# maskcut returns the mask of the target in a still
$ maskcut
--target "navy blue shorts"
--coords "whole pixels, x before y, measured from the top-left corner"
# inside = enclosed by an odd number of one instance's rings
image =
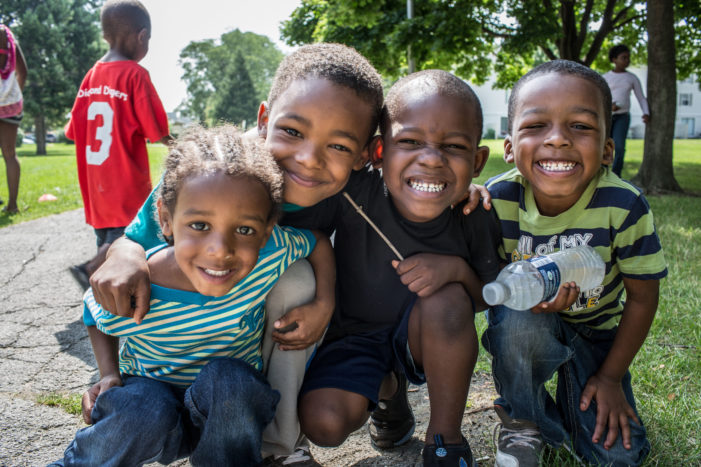
[[[408,322],[416,297],[414,297],[405,310],[399,323],[394,327],[390,327],[379,330],[345,336],[329,342],[324,341],[318,349],[306,372],[300,394],[323,388],[335,388],[359,394],[370,400],[369,410],[373,410],[378,401],[379,390],[384,377],[393,370],[404,372],[410,382],[417,385],[425,383],[425,377],[415,365],[408,346]]]

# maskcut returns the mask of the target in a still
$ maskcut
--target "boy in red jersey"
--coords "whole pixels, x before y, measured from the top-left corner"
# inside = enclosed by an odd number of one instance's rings
[[[96,230],[98,254],[86,263],[70,267],[71,273],[85,290],[89,287],[88,277],[103,263],[108,246],[119,237],[150,193],[151,186],[146,139],[167,143],[170,139],[166,113],[146,70],[137,63],[147,55],[151,32],[150,17],[144,6],[136,0],[110,0],[105,3],[101,12],[101,22],[104,38],[111,48],[87,73],[79,89],[66,130],[66,136],[75,141],[79,181],[84,204],[86,222]]]

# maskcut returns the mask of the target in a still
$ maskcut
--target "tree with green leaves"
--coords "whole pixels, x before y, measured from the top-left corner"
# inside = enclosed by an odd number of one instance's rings
[[[222,79],[217,84],[222,87],[216,89],[212,97],[212,118],[217,122],[224,121],[245,127],[254,123],[260,101],[256,95],[256,90],[247,69],[245,60],[240,50],[236,55],[235,60],[225,72]]]
[[[289,45],[299,45],[312,42],[338,42],[353,46],[371,61],[384,76],[396,79],[407,72],[407,49],[409,45],[418,69],[439,68],[453,71],[460,76],[482,82],[488,78],[491,68],[493,45],[481,37],[482,18],[496,12],[496,5],[478,0],[415,0],[413,19],[407,19],[407,0],[357,0],[353,1],[335,0],[302,0],[301,6],[296,9],[289,20],[284,22],[280,33]]]
[[[257,105],[267,97],[275,71],[283,57],[282,53],[268,37],[250,32],[242,32],[237,29],[224,34],[217,40],[212,39],[190,42],[180,53],[180,64],[184,69],[183,79],[187,84],[187,99],[184,106],[191,115],[203,122],[213,123],[224,115],[237,116],[234,122],[255,121]],[[253,93],[248,87],[248,83],[242,81],[237,84],[236,79],[245,79],[246,75],[252,85]],[[256,101],[255,109],[251,111],[250,99]],[[233,79],[231,74],[237,74],[238,78]],[[224,109],[229,104],[232,109]],[[228,95],[229,102],[223,98]],[[234,105],[241,107],[233,109]]]
[[[663,64],[676,69],[678,78],[683,79],[698,71],[701,60],[701,7],[698,1],[682,0],[650,0],[649,5],[643,0],[416,0],[412,19],[407,19],[407,3],[403,0],[303,0],[281,29],[282,37],[291,45],[320,41],[341,42],[352,46],[368,57],[383,75],[395,78],[407,72],[406,50],[410,47],[417,69],[442,68],[477,83],[482,83],[495,71],[497,88],[508,88],[536,64],[556,58],[574,60],[603,72],[610,69],[606,52],[615,43],[625,43],[632,49],[633,63],[643,63],[647,58],[648,34],[665,34],[673,46],[664,53],[671,54]],[[645,176],[640,179],[645,190],[672,189],[676,184],[673,173],[658,166],[663,159],[649,155],[652,145],[646,145],[643,165],[651,164],[651,171],[660,169],[666,182],[651,184]],[[651,107],[661,109],[657,119],[669,114],[669,105],[656,99],[668,99],[669,92],[659,93],[659,86],[673,86],[673,82],[652,80],[647,88]],[[645,134],[652,141],[673,138],[674,125],[656,125],[654,114]],[[662,1],[672,10],[673,27],[660,29],[655,26],[660,19],[656,7]]]
[[[71,108],[83,76],[104,51],[106,45],[102,43],[99,22],[99,2],[92,0],[4,0],[0,12],[0,22],[10,25],[23,50],[28,68],[27,84],[24,90],[24,106],[25,116],[33,120],[37,145],[37,154],[46,154],[45,133],[48,125],[63,125],[67,114]]]

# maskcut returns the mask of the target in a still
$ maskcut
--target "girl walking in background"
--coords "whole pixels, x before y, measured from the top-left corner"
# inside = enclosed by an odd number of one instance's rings
[[[612,170],[616,175],[621,176],[624,160],[626,138],[630,125],[630,92],[633,90],[643,113],[642,120],[646,125],[649,121],[649,108],[639,80],[636,75],[625,70],[630,65],[630,49],[625,45],[621,44],[610,48],[609,57],[615,68],[603,75],[611,90],[612,96],[612,117],[611,136],[614,140],[615,152]]]
[[[17,202],[20,174],[20,166],[15,150],[18,128],[22,118],[23,100],[22,91],[25,84],[27,73],[26,63],[23,54],[12,33],[7,26],[0,24],[0,144],[6,168],[6,173],[9,195],[7,204],[1,211],[12,215],[19,211]],[[4,204],[1,198],[0,204]]]

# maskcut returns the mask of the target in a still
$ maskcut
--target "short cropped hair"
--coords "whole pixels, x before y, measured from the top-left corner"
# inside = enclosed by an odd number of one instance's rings
[[[626,52],[630,54],[630,50],[626,45],[622,44],[620,44],[612,47],[609,51],[609,60],[612,61],[621,54]]]
[[[612,98],[610,89],[606,81],[601,75],[590,68],[577,62],[566,60],[553,60],[537,66],[520,78],[513,88],[508,103],[508,131],[511,135],[515,111],[520,91],[523,86],[531,80],[539,76],[552,73],[563,75],[572,75],[588,81],[595,85],[599,90],[605,118],[605,129],[606,135],[610,134],[612,114]]]
[[[382,109],[383,101],[383,93],[381,77],[369,61],[353,48],[341,44],[331,43],[316,43],[306,45],[298,49],[286,57],[278,67],[272,85],[268,98],[268,106],[272,109],[279,96],[287,90],[291,83],[299,79],[320,78],[328,80],[337,85],[352,89],[365,102],[371,106],[372,112],[371,132],[368,136],[368,141],[375,133]]]
[[[164,172],[158,196],[169,211],[174,212],[180,190],[186,179],[190,177],[222,172],[233,177],[243,176],[252,178],[260,182],[268,193],[272,204],[272,208],[268,220],[277,215],[282,199],[283,174],[270,153],[258,138],[244,138],[241,131],[232,125],[223,125],[208,129],[195,125],[171,145],[164,164]]]
[[[446,71],[435,69],[429,69],[410,74],[398,80],[389,90],[385,99],[385,110],[380,124],[381,133],[385,134],[389,129],[390,122],[394,120],[403,107],[403,96],[406,89],[410,88],[428,93],[434,93],[439,95],[453,98],[460,101],[467,106],[473,106],[476,119],[474,126],[477,136],[477,143],[481,138],[483,123],[482,108],[478,97],[473,90],[465,81]]]
[[[107,0],[101,10],[100,18],[104,37],[109,42],[114,41],[117,37],[126,35],[132,33],[137,33],[143,29],[151,30],[151,25],[149,13],[143,5],[137,0]]]

